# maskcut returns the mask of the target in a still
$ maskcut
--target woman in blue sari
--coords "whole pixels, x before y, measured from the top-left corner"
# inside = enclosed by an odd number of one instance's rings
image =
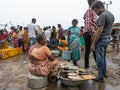
[[[73,19],[72,22],[72,26],[68,28],[68,34],[69,32],[68,38],[69,46],[69,50],[73,51],[72,52],[71,56],[71,60],[72,60],[74,65],[78,65],[77,62],[79,59],[80,61],[80,46],[81,44],[79,39],[80,33],[80,28],[76,25],[78,24],[78,20],[77,19]]]

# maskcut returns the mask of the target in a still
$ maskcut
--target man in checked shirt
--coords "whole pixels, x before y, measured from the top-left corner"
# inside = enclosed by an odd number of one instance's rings
[[[89,7],[85,13],[83,19],[84,17],[84,27],[83,34],[84,32],[83,36],[85,41],[85,52],[84,61],[85,59],[84,64],[84,66],[87,70],[89,67],[89,62],[90,48],[94,35],[95,31],[96,33],[96,27],[97,29],[96,25],[97,17],[96,13],[92,10],[92,6],[94,5],[97,0],[88,0]],[[96,60],[95,51],[93,51],[93,55],[96,62]]]

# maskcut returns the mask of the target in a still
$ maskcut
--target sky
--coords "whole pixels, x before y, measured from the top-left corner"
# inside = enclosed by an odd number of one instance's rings
[[[8,23],[9,25],[11,21],[11,25],[17,25],[17,24],[26,26],[29,22],[30,23],[32,18],[36,18],[37,20],[36,24],[42,26],[40,27],[49,26],[57,26],[58,23],[62,25],[64,29],[65,28],[67,28],[72,25],[71,24],[72,19],[77,18],[79,22],[78,26],[80,26],[84,25],[84,21],[83,18],[84,14],[88,7],[88,5],[87,0],[0,0],[0,24],[5,24]],[[112,4],[110,6],[109,4],[108,10],[112,12],[114,14],[115,18],[115,22],[120,22],[120,13],[119,11],[120,7],[119,2],[120,4],[120,0],[112,0]],[[107,3],[105,4],[108,4],[110,0],[100,0]]]

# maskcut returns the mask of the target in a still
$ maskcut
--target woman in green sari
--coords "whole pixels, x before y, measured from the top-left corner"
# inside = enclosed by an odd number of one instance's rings
[[[72,60],[74,65],[78,65],[77,62],[79,59],[80,61],[80,47],[81,43],[79,38],[80,36],[80,28],[76,25],[78,24],[78,20],[77,19],[73,19],[72,22],[72,26],[68,28],[69,35],[68,35],[69,49],[70,50],[72,51],[71,57],[71,61]]]

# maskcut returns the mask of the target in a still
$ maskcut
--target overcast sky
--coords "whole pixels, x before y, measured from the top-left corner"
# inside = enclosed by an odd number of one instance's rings
[[[17,24],[24,25],[22,24],[26,25],[31,22],[31,20],[33,17],[37,19],[37,24],[41,26],[42,27],[48,25],[55,25],[55,27],[58,23],[62,24],[63,28],[68,28],[71,24],[71,22],[73,18],[77,18],[79,21],[79,26],[84,25],[84,23],[83,16],[88,7],[87,0],[0,0],[0,24],[7,23],[10,21],[15,25]],[[120,0],[112,0],[112,4],[110,5],[109,6],[109,11],[111,11],[115,16],[115,22],[120,22],[120,11],[119,13],[120,5]],[[106,3],[109,3],[110,0],[100,0],[102,1],[106,1]]]

